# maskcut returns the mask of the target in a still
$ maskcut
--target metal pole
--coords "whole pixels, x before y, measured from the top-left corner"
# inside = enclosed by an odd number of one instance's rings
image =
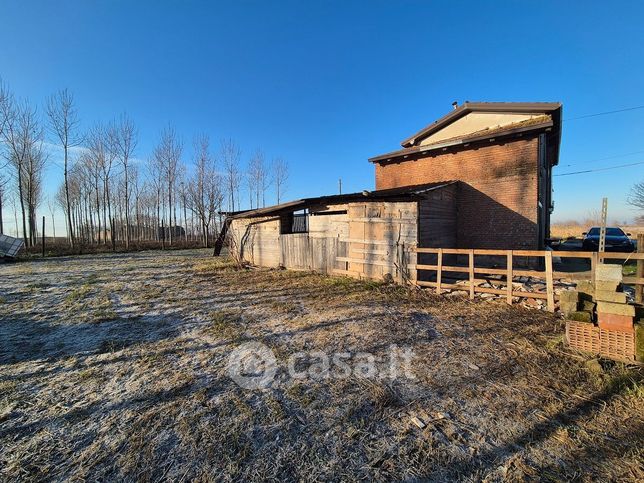
[[[602,203],[601,219],[600,232],[599,247],[598,252],[600,253],[600,262],[603,262],[603,258],[601,254],[605,252],[606,225],[607,223],[607,202],[608,202],[607,198],[603,198]]]
[[[342,194],[342,181],[340,177],[338,181],[339,185],[339,194]]]
[[[42,256],[44,259],[45,255],[45,216],[43,216],[42,219]]]

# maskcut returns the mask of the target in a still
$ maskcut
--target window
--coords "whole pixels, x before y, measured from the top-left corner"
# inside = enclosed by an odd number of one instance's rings
[[[309,225],[308,220],[309,214],[308,210],[302,210],[300,211],[286,214],[281,216],[280,221],[280,234],[287,234],[308,233],[309,229]]]
[[[626,236],[624,232],[619,228],[615,228],[607,227],[606,230],[606,236]],[[589,236],[599,236],[600,234],[600,228],[596,227],[592,227],[588,233]]]

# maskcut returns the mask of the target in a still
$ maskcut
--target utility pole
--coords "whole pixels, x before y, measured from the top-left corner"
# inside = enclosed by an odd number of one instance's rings
[[[340,177],[338,181],[339,189],[339,194],[342,194],[342,180]]]

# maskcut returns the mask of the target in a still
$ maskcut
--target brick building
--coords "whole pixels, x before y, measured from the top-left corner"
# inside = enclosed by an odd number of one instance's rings
[[[455,246],[461,248],[535,249],[544,247],[545,239],[549,237],[550,215],[552,208],[552,169],[558,162],[561,133],[561,103],[473,103],[467,102],[402,142],[402,149],[370,158],[375,166],[376,190],[447,181],[459,181],[456,197],[455,230]]]
[[[229,214],[217,244],[219,250],[227,236],[229,247],[239,258],[260,266],[306,269],[359,277],[428,280],[432,275],[428,270],[415,267],[435,263],[430,254],[417,254],[415,247],[523,249],[542,249],[549,234],[552,166],[557,165],[561,130],[561,105],[553,103],[466,103],[403,142],[402,149],[369,159],[376,169],[376,190],[295,200],[273,206]]]

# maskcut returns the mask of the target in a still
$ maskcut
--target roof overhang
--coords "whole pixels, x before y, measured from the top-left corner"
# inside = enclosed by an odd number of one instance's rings
[[[417,199],[421,199],[424,194],[456,183],[456,181],[446,181],[426,184],[371,191],[364,191],[356,193],[337,195],[331,195],[295,200],[280,204],[259,209],[242,211],[228,214],[228,218],[233,219],[241,219],[267,217],[273,217],[305,209],[324,206],[354,202],[395,201],[407,201]]]
[[[429,154],[434,154],[438,151],[446,151],[450,149],[467,148],[470,143],[492,142],[498,139],[514,136],[522,136],[528,132],[541,130],[549,134],[549,142],[554,143],[556,148],[552,165],[558,164],[561,135],[562,103],[557,102],[553,103],[541,102],[532,103],[512,102],[466,102],[438,120],[422,129],[402,142],[403,149],[397,150],[370,158],[369,161],[375,163],[398,162],[420,155]],[[478,132],[432,144],[420,145],[422,140],[472,112],[542,114],[549,119],[544,122],[535,122],[529,121],[501,127],[483,132]]]
[[[552,130],[554,125],[554,120],[522,127],[495,132],[483,135],[478,135],[449,140],[445,142],[422,146],[415,146],[387,153],[370,158],[369,161],[373,163],[378,163],[399,161],[417,155],[423,155],[432,153],[436,151],[445,151],[450,148],[461,147],[467,147],[472,143],[477,143],[486,141],[491,142],[507,137],[520,136],[529,131],[542,130]]]

